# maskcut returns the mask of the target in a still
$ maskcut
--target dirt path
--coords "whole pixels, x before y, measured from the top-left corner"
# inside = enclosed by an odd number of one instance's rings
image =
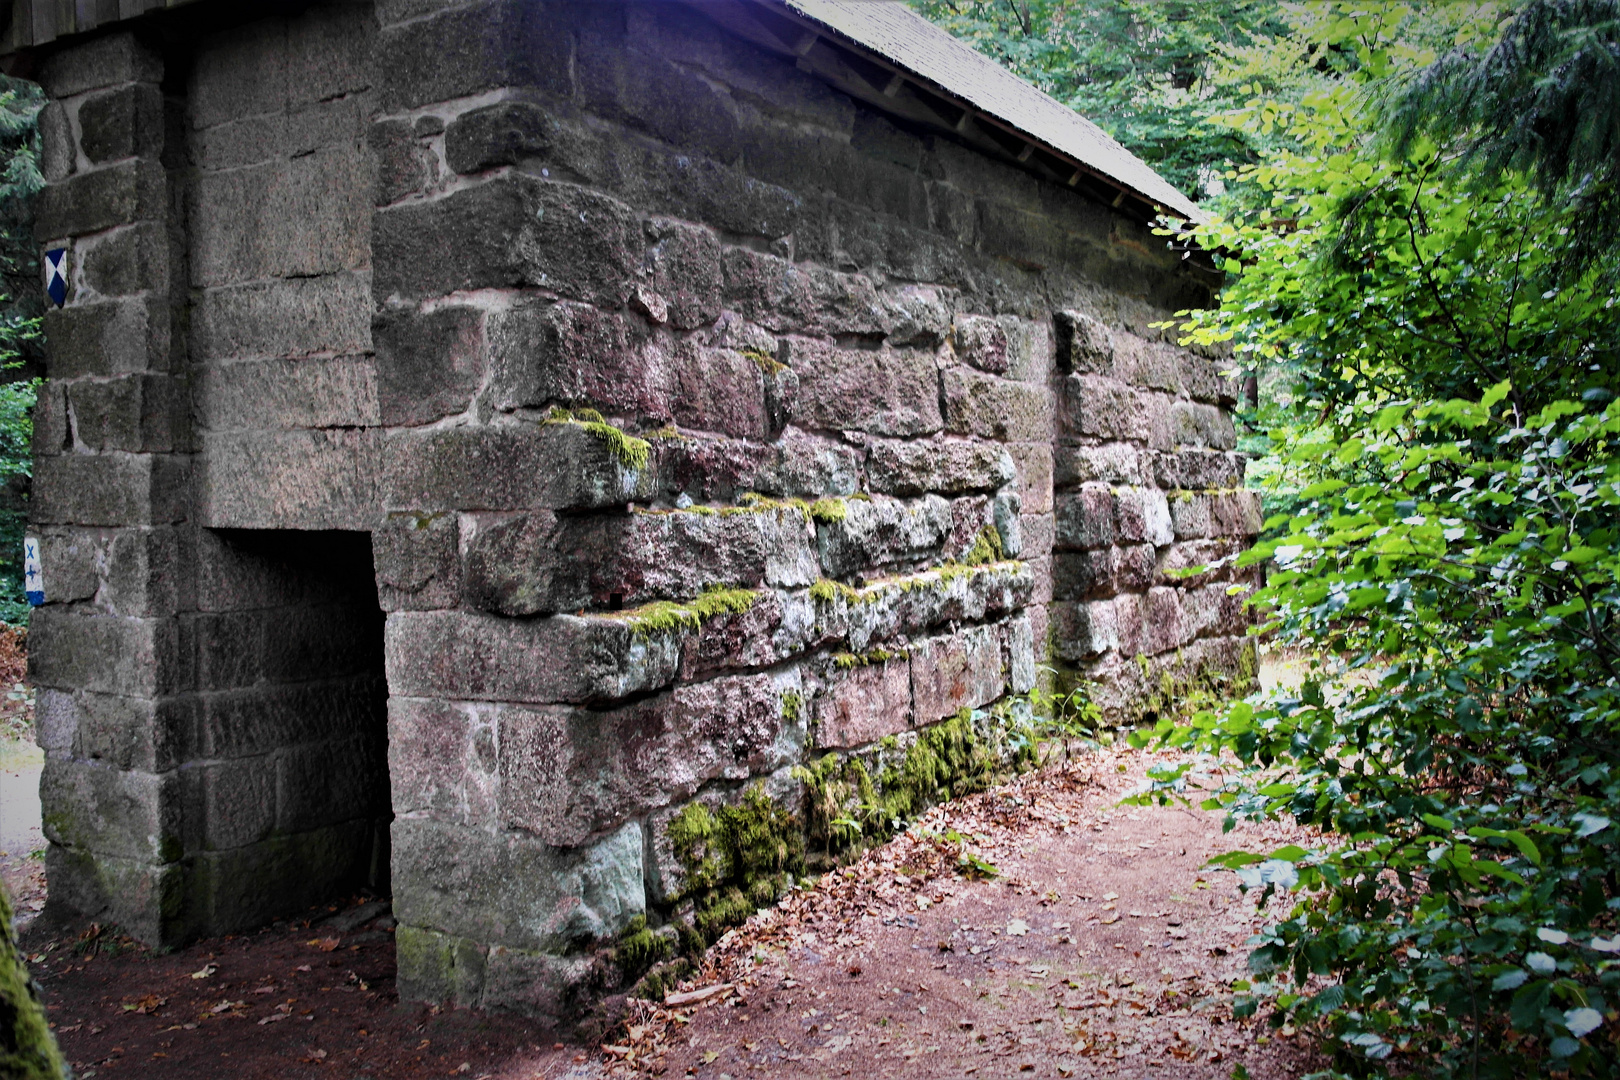
[[[248,1080],[319,1078],[531,1077],[564,1075],[585,1050],[538,1042],[532,1024],[522,1019],[399,1003],[393,989],[394,961],[390,919],[371,906],[357,905],[315,915],[341,922],[299,921],[252,934],[207,941],[170,953],[157,953],[113,935],[48,937],[38,925],[24,939],[58,1039],[79,1080],[129,1075],[194,1080],[224,1076]]]
[[[1273,1034],[1262,1023],[1233,1021],[1231,984],[1245,970],[1245,940],[1259,924],[1251,900],[1239,895],[1233,874],[1202,871],[1209,856],[1239,845],[1267,850],[1296,837],[1278,827],[1222,835],[1220,815],[1174,808],[1119,809],[1116,802],[1139,782],[1150,755],[1112,751],[1094,755],[1072,774],[1049,770],[979,797],[934,809],[916,830],[736,931],[716,949],[706,981],[735,984],[693,1010],[642,1009],[643,1022],[616,1051],[622,1073],[637,1070],[703,1077],[862,1077],[1031,1076],[1226,1078],[1241,1063],[1256,1080],[1297,1076],[1319,1066],[1304,1041]],[[993,864],[1001,873],[988,881],[956,873],[965,851]],[[949,830],[972,838],[962,846],[924,836]]]
[[[46,845],[42,830],[38,789],[44,754],[31,744],[0,736],[0,884],[6,888],[18,913],[26,917],[37,913],[44,908],[45,884],[41,853]]]
[[[16,912],[27,918],[44,908],[45,886],[42,861],[37,855],[46,846],[40,824],[39,780],[44,756],[32,739],[34,693],[25,683],[26,657],[22,647],[23,637],[17,630],[0,625],[0,882],[12,898]]]
[[[1047,770],[995,791],[935,809],[910,833],[800,892],[722,940],[693,989],[734,984],[699,1004],[673,1010],[636,1002],[629,1032],[609,1050],[553,1043],[524,1020],[400,1003],[394,992],[390,919],[376,909],[348,907],[162,955],[107,936],[83,940],[36,925],[26,942],[61,1041],[80,1078],[120,1076],[282,1078],[589,1078],[636,1073],[707,1078],[1036,1076],[1226,1078],[1241,1062],[1257,1080],[1298,1076],[1316,1066],[1306,1045],[1231,1018],[1231,981],[1241,975],[1256,914],[1229,874],[1201,870],[1210,855],[1238,846],[1267,850],[1295,837],[1278,828],[1222,836],[1220,816],[1183,809],[1117,807],[1152,759],[1143,753],[1104,750],[1070,771]],[[988,881],[975,875],[966,854],[996,868]]]

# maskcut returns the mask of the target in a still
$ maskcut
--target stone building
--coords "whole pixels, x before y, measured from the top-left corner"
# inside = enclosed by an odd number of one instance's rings
[[[1177,347],[1156,325],[1177,309],[1208,304],[1219,281],[1202,255],[1172,252],[1150,220],[1193,211],[1187,200],[1093,126],[897,6],[857,0],[325,0],[14,0],[5,69],[44,85],[41,251],[65,253],[66,302],[45,319],[50,364],[37,409],[32,517],[46,597],[31,622],[51,902],[165,944],[254,926],[361,887],[392,891],[402,995],[561,1016],[615,981],[613,940],[680,914],[694,866],[672,827],[744,796],[798,815],[804,790],[792,767],[837,751],[884,773],[948,717],[990,749],[1027,721],[1031,687],[1085,677],[1111,716],[1140,716],[1197,679],[1246,678],[1245,618],[1230,570],[1206,569],[1257,531],[1217,362]]]

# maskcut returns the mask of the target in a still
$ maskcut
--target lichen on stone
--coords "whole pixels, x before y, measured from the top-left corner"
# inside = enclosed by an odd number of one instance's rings
[[[650,456],[650,444],[645,440],[628,434],[610,423],[595,409],[568,410],[561,407],[553,407],[545,423],[554,424],[575,424],[605,444],[609,451],[625,469],[638,470],[645,468]]]
[[[627,623],[636,636],[643,637],[679,629],[698,629],[708,620],[725,615],[746,613],[758,599],[758,594],[752,590],[712,584],[691,601],[655,601],[634,609],[613,613],[609,617]]]

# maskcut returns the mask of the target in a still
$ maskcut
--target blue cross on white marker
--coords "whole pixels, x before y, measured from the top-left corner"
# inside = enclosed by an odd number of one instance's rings
[[[24,542],[25,565],[24,570],[26,600],[32,606],[40,606],[45,602],[45,598],[38,539],[33,537],[25,537]]]
[[[68,290],[67,269],[68,248],[59,248],[45,251],[45,285],[47,294],[56,307],[60,308],[64,305]]]

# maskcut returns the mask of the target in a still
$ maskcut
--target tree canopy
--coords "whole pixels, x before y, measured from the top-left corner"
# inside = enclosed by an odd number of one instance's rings
[[[1257,135],[1240,127],[1208,126],[1208,117],[1239,105],[1250,96],[1223,68],[1222,60],[1286,31],[1277,0],[910,0],[915,9],[1093,121],[1191,197],[1199,199],[1222,168],[1256,160]]]
[[[1410,155],[1425,140],[1445,150],[1445,164],[1462,182],[1486,189],[1506,171],[1525,175],[1548,200],[1568,201],[1575,210],[1568,241],[1559,245],[1566,270],[1573,275],[1601,262],[1620,236],[1615,214],[1620,210],[1620,0],[1529,0],[1511,15],[1499,37],[1463,41],[1432,64],[1394,79],[1383,98],[1382,117],[1385,136],[1395,157]]]

